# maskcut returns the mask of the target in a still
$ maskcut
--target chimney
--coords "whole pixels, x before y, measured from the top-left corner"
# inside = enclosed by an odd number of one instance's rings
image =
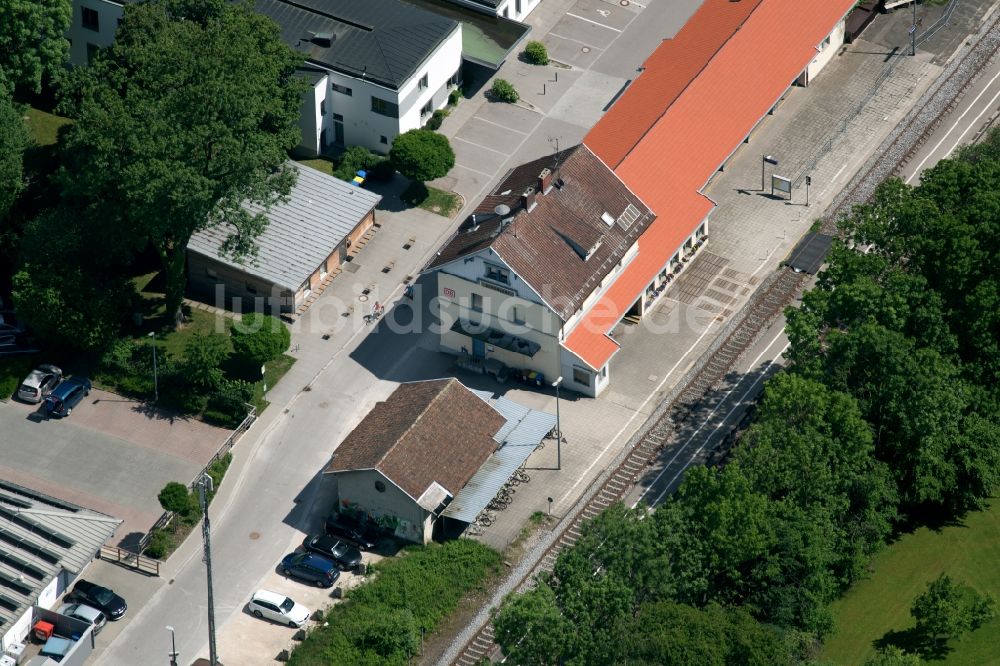
[[[521,204],[524,209],[530,212],[535,207],[536,203],[535,201],[537,193],[534,187],[529,187],[525,189],[521,196]]]
[[[553,174],[549,168],[544,168],[540,173],[538,179],[538,191],[544,195],[551,185]]]

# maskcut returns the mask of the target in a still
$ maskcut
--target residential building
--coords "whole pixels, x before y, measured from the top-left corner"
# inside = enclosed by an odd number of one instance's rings
[[[301,151],[307,154],[324,153],[334,147],[360,145],[385,154],[398,134],[421,127],[433,112],[447,104],[448,94],[461,81],[462,55],[462,35],[460,23],[397,0],[295,0],[255,0],[254,9],[279,24],[284,41],[306,56],[303,72],[311,85],[304,95],[301,119]]]
[[[34,620],[47,609],[51,609],[62,594],[68,590],[105,543],[111,538],[122,521],[5,481],[0,480],[0,655],[27,641]],[[84,647],[75,663],[79,663],[91,651]]]
[[[541,0],[448,0],[454,4],[471,8],[478,11],[521,22],[539,4]]]
[[[278,23],[283,41],[306,56],[301,72],[309,87],[302,97],[300,152],[311,156],[337,148],[356,144],[386,154],[397,135],[422,126],[433,112],[447,105],[448,93],[461,82],[462,56],[462,30],[459,22],[397,0],[255,0],[254,9]],[[112,43],[127,0],[73,0],[74,17],[67,35],[71,41],[70,62],[74,65],[86,64],[96,51]]]
[[[265,230],[256,240],[257,254],[237,262],[220,250],[229,235],[229,228],[222,226],[202,230],[192,236],[187,249],[188,293],[193,296],[230,309],[257,310],[278,313],[302,313],[339,270],[358,243],[375,224],[375,209],[382,198],[378,195],[308,167],[289,162],[288,167],[298,171],[297,181],[287,200],[276,204],[266,210],[257,204],[245,204],[245,209],[254,214],[263,213],[269,219]]]
[[[514,401],[467,389],[456,378],[403,383],[384,402],[379,402],[336,449],[325,471],[336,479],[339,512],[366,515],[401,538],[425,544],[434,537],[458,534],[474,519],[555,426],[555,416],[519,405]]]

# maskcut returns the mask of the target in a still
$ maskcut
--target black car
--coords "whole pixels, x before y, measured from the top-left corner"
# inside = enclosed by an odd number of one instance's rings
[[[326,518],[324,528],[327,535],[339,538],[354,544],[364,550],[369,550],[375,547],[379,539],[378,527],[369,522],[361,522],[340,513],[333,513]]]
[[[74,376],[57,385],[44,399],[43,408],[48,415],[62,417],[69,416],[75,406],[81,402],[85,396],[89,395],[91,388],[91,382],[88,378]]]
[[[81,578],[76,584],[67,599],[72,601],[81,602],[102,611],[112,621],[121,619],[127,611],[127,605],[124,599],[109,589]]]
[[[344,571],[352,570],[359,566],[362,560],[362,556],[359,549],[338,538],[324,534],[307,536],[303,543],[303,547],[308,551],[314,552],[332,560]]]
[[[315,584],[321,587],[331,587],[340,576],[340,570],[334,562],[316,553],[302,552],[288,554],[281,562],[281,569],[286,576],[298,578]]]

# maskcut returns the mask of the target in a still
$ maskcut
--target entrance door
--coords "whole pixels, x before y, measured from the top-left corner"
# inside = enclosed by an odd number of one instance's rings
[[[344,144],[344,127],[343,122],[334,122],[334,131],[335,135],[334,140],[336,145],[342,147]]]
[[[473,343],[472,349],[474,358],[485,358],[485,345],[484,341],[477,339],[473,339],[472,343]]]

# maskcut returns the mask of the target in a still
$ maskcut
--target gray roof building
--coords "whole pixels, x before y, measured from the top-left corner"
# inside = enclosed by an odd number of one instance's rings
[[[293,48],[305,54],[309,63],[324,66],[352,77],[363,78],[392,89],[397,89],[416,72],[421,64],[459,25],[455,21],[397,0],[255,0],[254,7],[257,12],[271,18],[280,26],[283,40]]]
[[[121,520],[53,498],[5,481],[0,481],[0,637],[38,600],[40,593],[64,570],[74,577],[80,573],[121,524]]]
[[[200,231],[192,236],[187,249],[294,291],[299,288],[330,254],[380,202],[381,196],[313,169],[289,163],[298,173],[298,179],[287,201],[273,206],[266,213],[269,223],[257,241],[258,254],[239,263],[219,254],[219,249],[229,233],[225,227],[217,227]],[[254,213],[264,212],[260,206],[247,204],[246,209]]]

